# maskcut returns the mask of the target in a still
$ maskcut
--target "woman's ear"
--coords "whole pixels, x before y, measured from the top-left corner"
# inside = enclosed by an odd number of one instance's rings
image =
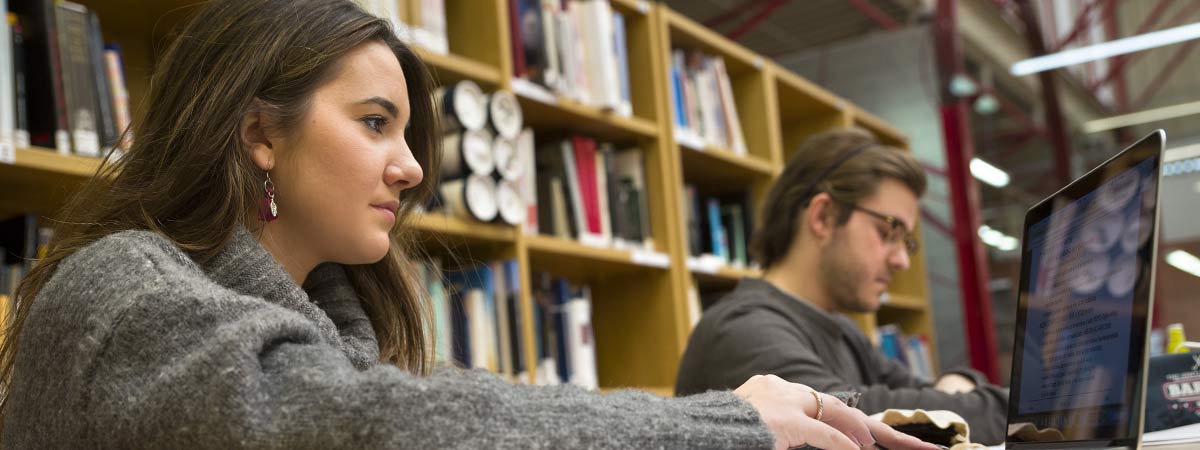
[[[252,162],[261,170],[268,171],[274,168],[275,160],[275,148],[266,131],[265,116],[262,112],[259,101],[255,100],[254,105],[242,118],[239,128],[239,138],[244,149],[248,152]]]

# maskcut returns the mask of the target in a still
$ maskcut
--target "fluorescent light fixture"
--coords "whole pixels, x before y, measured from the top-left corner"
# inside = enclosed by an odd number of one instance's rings
[[[1200,114],[1200,101],[1186,103],[1157,108],[1116,116],[1088,121],[1083,124],[1084,133],[1092,133],[1124,127],[1177,118],[1192,115]]]
[[[987,162],[977,158],[973,158],[970,162],[970,171],[974,177],[988,184],[998,188],[1002,188],[1008,185],[1010,181],[1010,176],[1004,171]]]
[[[1069,50],[1019,61],[1010,68],[1010,72],[1017,77],[1111,57],[1178,43],[1200,38],[1200,22],[1186,25],[1119,39],[1094,45]]]
[[[986,225],[982,225],[977,232],[982,242],[985,244],[1006,252],[1016,250],[1021,242],[1016,238],[1005,234]]]
[[[1192,275],[1200,277],[1200,259],[1193,255],[1183,250],[1174,250],[1165,257],[1168,264]]]

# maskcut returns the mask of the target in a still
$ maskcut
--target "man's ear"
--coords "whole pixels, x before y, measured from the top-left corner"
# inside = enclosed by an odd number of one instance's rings
[[[837,218],[838,208],[832,197],[828,193],[820,192],[810,200],[808,207],[801,212],[802,216],[802,227],[806,229],[817,242],[823,242],[832,236],[837,225]]]
[[[267,124],[263,121],[266,119],[257,100],[253,106],[242,118],[239,128],[239,138],[244,149],[248,152],[252,162],[261,170],[268,171],[274,168],[275,162],[275,147],[267,132]]]

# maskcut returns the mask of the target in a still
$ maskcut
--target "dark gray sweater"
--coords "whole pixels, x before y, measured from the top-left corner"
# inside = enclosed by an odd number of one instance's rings
[[[312,273],[302,289],[249,233],[239,229],[229,247],[204,268],[163,237],[147,231],[121,232],[97,241],[65,260],[37,298],[23,330],[0,447],[7,449],[195,449],[572,448],[771,448],[774,439],[753,408],[727,390],[681,400],[630,391],[601,395],[570,386],[538,387],[511,385],[486,372],[444,369],[426,378],[378,362],[378,346],[370,324],[339,265],[324,265]]]
[[[950,394],[936,390],[929,381],[913,376],[907,368],[877,351],[862,332],[847,317],[824,312],[760,279],[743,279],[735,290],[706,310],[690,338],[677,379],[676,394],[686,395],[736,386],[735,380],[769,372],[789,381],[805,384],[819,391],[856,391],[862,394],[858,407],[870,415],[891,408],[955,411],[969,422],[972,442],[991,444],[1003,442],[1005,434],[1008,390],[988,383],[979,373],[967,370],[952,370],[974,379],[979,387],[970,393]]]

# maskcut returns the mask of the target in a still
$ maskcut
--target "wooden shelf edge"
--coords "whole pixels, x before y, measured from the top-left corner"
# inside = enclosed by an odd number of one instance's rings
[[[686,35],[690,38],[703,44],[720,53],[725,57],[735,59],[743,64],[761,70],[765,67],[765,58],[753,52],[745,47],[673,10],[666,6],[662,6],[665,12],[669,31],[675,31]]]
[[[499,85],[502,80],[500,69],[462,56],[451,54],[441,54],[418,47],[414,47],[416,52],[421,59],[434,70],[451,72],[484,84]]]
[[[555,237],[542,235],[527,236],[525,241],[530,253],[540,253],[564,256],[613,264],[664,270],[668,270],[670,265],[668,256],[664,253],[621,249],[588,245],[572,240],[567,240]]]
[[[886,122],[882,119],[860,108],[856,107],[852,109],[852,117],[855,122],[876,133],[883,135],[888,139],[908,145],[908,138],[903,132]]]
[[[60,154],[54,149],[36,147],[16,149],[15,166],[82,178],[89,178],[95,174],[101,163],[99,158]]]
[[[438,213],[419,213],[413,215],[408,225],[411,229],[421,232],[441,235],[470,237],[471,239],[505,243],[514,242],[517,228],[512,226],[491,224],[471,221]]]
[[[634,116],[630,117],[623,116],[612,111],[580,103],[570,98],[552,92],[545,88],[527,80],[519,79],[514,79],[512,84],[513,92],[524,105],[532,104],[542,108],[549,108],[575,118],[589,121],[598,126],[613,128],[626,134],[639,136],[645,138],[657,138],[659,130],[656,124],[649,120]]]
[[[799,92],[806,96],[812,97],[819,102],[829,106],[831,110],[838,111],[843,111],[847,108],[848,102],[832,93],[787,69],[772,62],[772,72],[778,84]]]
[[[735,282],[747,277],[752,278],[757,278],[762,276],[761,270],[745,267],[737,267],[726,264],[707,264],[699,258],[695,257],[687,257],[687,267],[690,273],[696,278],[701,278],[716,279]]]
[[[889,293],[889,300],[881,306],[900,310],[913,311],[926,311],[928,307],[925,301],[917,297],[900,294]]]
[[[766,176],[774,176],[776,173],[776,168],[772,164],[757,157],[746,155],[740,155],[732,151],[708,145],[702,149],[698,149],[694,146],[679,144],[680,148],[686,150],[683,154],[685,158],[690,154],[720,161],[745,171],[751,172]]]
[[[640,14],[644,15],[649,14],[652,2],[645,0],[610,0],[613,6],[628,11],[635,11]]]

